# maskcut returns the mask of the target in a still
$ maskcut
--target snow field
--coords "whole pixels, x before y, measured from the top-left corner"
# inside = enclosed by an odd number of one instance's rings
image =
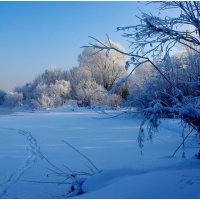
[[[62,142],[62,139],[70,143],[91,159],[94,163],[102,172],[94,176],[90,177],[84,182],[83,187],[84,194],[73,198],[200,198],[200,193],[198,189],[200,185],[199,161],[192,158],[197,149],[189,148],[186,152],[186,159],[181,159],[181,150],[172,160],[168,156],[172,155],[175,148],[181,143],[181,131],[179,122],[175,120],[163,120],[159,132],[155,134],[152,144],[148,141],[145,144],[142,157],[138,147],[137,140],[140,118],[132,118],[124,115],[117,117],[105,119],[110,116],[102,115],[90,110],[77,110],[73,111],[60,109],[45,112],[27,113],[19,112],[7,115],[0,115],[0,160],[1,166],[0,175],[1,179],[0,184],[0,192],[1,198],[66,198],[68,185],[60,184],[41,183],[29,182],[31,181],[62,182],[66,178],[57,176],[48,169],[53,169],[41,155],[63,170],[67,171],[66,166],[77,171],[88,172],[88,162],[67,145]],[[20,133],[19,129],[25,131]],[[116,114],[113,111],[109,114]]]

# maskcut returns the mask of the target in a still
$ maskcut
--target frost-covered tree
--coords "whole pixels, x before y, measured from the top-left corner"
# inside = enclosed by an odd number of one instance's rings
[[[33,96],[34,101],[32,101],[35,105],[37,105],[37,101],[39,106],[43,108],[48,108],[60,106],[64,104],[68,96],[71,89],[69,81],[61,80],[56,80],[55,84],[51,83],[52,84],[48,85],[44,83],[40,83],[34,88],[33,92]]]
[[[21,87],[18,87],[13,91],[18,92],[23,94],[23,104],[33,109],[42,108],[48,108],[55,107],[63,105],[68,98],[69,98],[69,94],[71,90],[70,82],[66,80],[63,79],[64,78],[66,79],[66,73],[65,71],[57,70],[46,70],[43,74],[39,75],[33,82]]]
[[[145,63],[150,63],[157,73],[158,72],[168,85],[168,91],[164,91],[165,98],[170,98],[170,104],[166,104],[159,99],[153,101],[148,108],[142,110],[145,118],[142,124],[142,126],[147,119],[150,124],[148,137],[151,139],[152,135],[152,129],[156,129],[159,125],[158,120],[162,117],[170,116],[173,117],[179,117],[184,123],[188,125],[194,130],[200,133],[200,97],[195,95],[185,95],[181,89],[166,75],[165,70],[163,71],[161,67],[167,60],[169,64],[171,54],[171,50],[178,45],[180,46],[187,47],[192,51],[200,55],[199,46],[200,48],[200,2],[194,1],[165,1],[163,2],[159,2],[160,8],[160,12],[167,9],[169,14],[170,9],[176,9],[177,16],[169,16],[159,17],[151,14],[143,13],[138,17],[140,21],[137,25],[120,27],[116,29],[123,32],[123,36],[127,38],[130,42],[130,52],[126,52],[118,49],[110,43],[108,38],[108,43],[104,43],[94,38],[95,42],[84,47],[99,49],[99,51],[105,50],[108,53],[114,50],[117,52],[129,57],[129,59],[126,63],[126,69],[132,67],[132,73],[139,67]],[[144,137],[144,130],[142,127],[138,139],[141,148]],[[130,76],[129,74],[128,76],[117,83],[117,87],[115,89],[119,88]],[[198,86],[199,82],[196,81],[193,83]],[[188,84],[192,85],[190,80]],[[185,137],[187,138],[191,132]]]
[[[83,52],[80,54],[78,59],[79,63],[79,67],[83,68],[91,73],[92,79],[96,81],[96,83],[104,87],[107,91],[111,90],[114,85],[123,77],[127,75],[127,73],[125,69],[124,70],[124,65],[127,59],[127,56],[119,53],[115,51],[110,51],[108,55],[105,50],[103,50],[98,52],[98,49],[92,48],[84,48]],[[117,91],[116,92],[122,96],[124,98],[126,98],[127,94],[128,94],[127,89],[128,82],[124,86]],[[114,47],[123,51],[124,49],[122,45],[118,43],[109,41],[111,42],[109,43],[114,46]]]
[[[71,90],[70,82],[65,80],[56,80],[55,84],[50,84],[49,89],[48,87],[48,91],[49,95],[53,102],[53,107],[56,107],[64,104],[67,98],[68,97]]]
[[[72,69],[67,73],[68,80],[70,81],[72,90],[71,88],[70,98],[82,101],[82,105],[87,106],[94,104],[98,105],[102,104],[112,106],[117,106],[121,105],[122,101],[123,94],[125,94],[125,88],[122,89],[117,92],[119,93],[114,95],[114,94],[110,96],[110,98],[105,101],[104,97],[107,90],[105,87],[104,82],[101,82],[97,83],[97,81],[94,77],[91,69],[87,67],[83,66],[79,66]],[[100,77],[104,72],[105,71],[97,71],[100,73]],[[88,59],[91,59],[89,55],[88,54]]]
[[[33,104],[35,98],[34,94],[35,86],[33,83],[27,83],[26,85],[17,87],[14,90],[14,92],[22,93],[23,95],[22,104],[32,108],[33,109],[35,109],[39,107],[39,104],[37,107],[34,102]]]
[[[75,88],[78,100],[81,100],[83,105],[86,106],[90,106],[91,104],[102,105],[103,103],[103,98],[105,94],[104,88],[100,85],[99,85],[94,81],[83,79],[77,84],[76,88]]]
[[[162,75],[155,70],[150,64],[146,63],[135,70],[134,74],[132,75],[132,79],[130,82],[128,99],[132,105],[137,106],[141,108],[147,108],[151,102],[155,99],[159,99],[163,104],[170,105],[170,98],[166,98],[165,94],[172,95],[172,91],[170,85],[163,79]],[[199,67],[197,63],[200,56],[199,54],[195,53],[195,56],[191,56],[186,52],[181,52],[183,53],[176,54],[170,58],[170,62],[166,60],[158,64],[159,68],[162,72],[167,78],[174,86],[182,91],[184,96],[195,96],[193,97],[199,96],[199,86],[198,81],[199,83],[198,73]]]
[[[158,92],[159,94],[160,89],[163,90],[162,77],[161,78],[157,72],[156,74],[156,72],[150,64],[146,63],[142,65],[141,66],[141,67],[136,69],[134,73],[131,78],[131,80],[129,86],[129,90],[128,103],[132,105],[133,106],[141,108],[146,108],[148,107],[150,102],[151,102],[156,98],[158,97]]]
[[[4,101],[3,105],[6,107],[13,107],[20,106],[22,103],[23,95],[22,93],[14,92],[11,92],[7,93],[4,97]]]
[[[46,69],[48,70],[44,70],[46,71],[40,75],[34,80],[34,84],[36,84],[37,86],[37,84],[42,82],[43,83],[48,84],[46,85],[55,84],[56,81],[61,80],[66,80],[66,76],[67,72],[65,71],[63,71],[59,69]]]
[[[90,71],[84,68],[80,67],[75,67],[71,69],[67,74],[68,80],[70,81],[71,87],[70,98],[73,99],[80,100],[79,94],[77,94],[77,86],[81,81],[92,80],[92,76]]]

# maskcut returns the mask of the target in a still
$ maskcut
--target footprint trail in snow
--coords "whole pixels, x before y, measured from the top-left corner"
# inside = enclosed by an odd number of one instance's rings
[[[0,185],[0,198],[1,198],[6,195],[10,187],[17,182],[29,167],[30,168],[40,157],[42,160],[43,156],[40,151],[40,147],[37,142],[37,141],[32,135],[30,132],[23,130],[15,129],[11,129],[17,132],[25,137],[29,143],[29,149],[30,155],[24,161],[20,167],[14,172],[8,176],[6,181]],[[0,128],[3,129],[11,130],[10,128]]]

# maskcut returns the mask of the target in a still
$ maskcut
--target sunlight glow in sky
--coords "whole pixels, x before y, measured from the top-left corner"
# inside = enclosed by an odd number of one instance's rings
[[[0,2],[0,84],[0,89],[8,90],[20,85],[30,82],[38,75],[48,68],[53,68],[68,69],[77,66],[77,56],[82,52],[81,46],[86,44],[92,41],[87,37],[90,35],[102,40],[106,40],[105,34],[108,34],[111,40],[120,42],[126,49],[128,44],[121,36],[122,33],[116,31],[116,27],[135,24],[138,19],[134,16],[140,13],[139,9],[146,12],[154,12],[154,5],[146,5],[145,2]]]

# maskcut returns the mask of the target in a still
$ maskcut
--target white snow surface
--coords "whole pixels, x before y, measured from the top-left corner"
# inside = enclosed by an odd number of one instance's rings
[[[108,115],[103,115],[88,109],[78,109],[62,108],[52,110],[37,112],[5,112],[0,115],[0,198],[66,198],[69,186],[65,184],[49,183],[38,183],[41,182],[60,182],[64,181],[65,177],[59,176],[49,170],[54,168],[44,159],[43,155],[56,166],[67,171],[66,166],[73,170],[84,172],[88,171],[87,165],[90,164],[74,150],[61,141],[64,140],[71,144],[92,160],[92,162],[102,171],[93,176],[89,176],[83,184],[83,194],[71,197],[84,199],[89,198],[184,198],[200,198],[200,160],[194,158],[195,153],[198,151],[199,143],[197,136],[191,135],[186,143],[186,158],[181,157],[182,152],[181,148],[176,155],[172,159],[170,156],[181,142],[182,129],[179,120],[162,120],[160,130],[155,135],[152,143],[147,140],[144,145],[142,156],[138,146],[137,139],[141,118],[133,118],[128,115],[120,115],[117,117],[111,117],[120,113],[117,111],[110,111]]]

